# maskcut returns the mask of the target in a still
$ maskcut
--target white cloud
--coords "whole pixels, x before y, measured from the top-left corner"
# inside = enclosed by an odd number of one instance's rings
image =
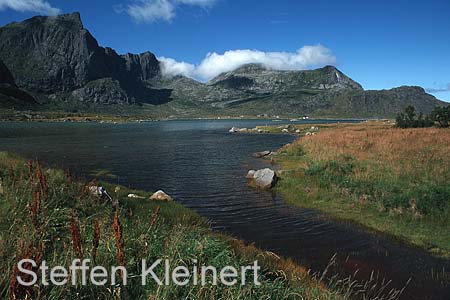
[[[222,54],[214,53],[208,53],[204,59],[197,65],[184,62],[178,62],[172,58],[158,57],[162,64],[162,71],[165,76],[183,75],[204,81],[209,80],[221,73],[233,70],[242,65],[250,63],[259,63],[264,65],[269,68],[279,70],[301,70],[324,65],[336,63],[336,59],[329,49],[321,45],[305,46],[299,49],[295,52],[266,52],[255,50],[231,50],[227,51]]]
[[[53,7],[47,1],[39,0],[0,0],[0,10],[10,9],[22,12],[31,12],[38,13],[46,15],[56,15],[61,13],[60,9]]]
[[[124,7],[122,6],[115,10],[121,12],[125,12],[135,20],[138,22],[146,22],[165,21],[170,22],[176,15],[176,10],[177,6],[182,5],[198,6],[205,8],[211,7],[217,0],[135,0],[133,4],[130,4]]]
[[[174,5],[170,2],[165,0],[141,0],[133,4],[128,5],[125,11],[135,20],[139,22],[151,22],[159,20],[163,20],[168,21],[172,20],[175,15],[175,9]]]
[[[182,75],[189,76],[193,76],[190,74],[195,74],[196,72],[196,67],[192,64],[191,64],[184,62],[179,62],[171,58],[159,57],[161,58],[157,58],[162,62],[161,66],[161,70],[164,75],[169,76]]]
[[[204,7],[208,7],[213,5],[214,3],[215,5],[216,0],[177,0],[176,2],[183,4],[190,5],[196,5]]]

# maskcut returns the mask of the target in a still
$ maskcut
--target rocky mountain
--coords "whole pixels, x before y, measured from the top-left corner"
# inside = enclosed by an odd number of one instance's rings
[[[0,62],[0,83],[5,84],[7,84],[15,86],[15,82],[13,77],[11,73],[4,63],[1,60]]]
[[[161,85],[168,89],[172,90],[172,97],[176,100],[198,99],[203,103],[223,113],[238,114],[299,115],[362,117],[392,117],[409,105],[415,106],[417,111],[428,113],[436,106],[447,104],[428,94],[421,87],[400,87],[389,90],[373,91],[365,91],[360,84],[348,77],[334,66],[328,66],[314,70],[294,71],[287,71],[273,70],[258,64],[250,64],[239,67],[235,70],[221,74],[205,84],[180,76],[164,80]]]
[[[70,103],[71,107],[108,104],[121,106],[125,109],[133,104],[152,104],[151,108],[164,115],[164,111],[173,114],[184,115],[260,114],[365,117],[381,117],[392,116],[407,105],[414,105],[418,111],[426,113],[432,110],[435,106],[444,104],[418,87],[402,87],[385,91],[366,91],[356,82],[334,67],[328,66],[316,70],[290,71],[274,70],[259,64],[249,64],[219,75],[206,83],[182,76],[166,77],[162,75],[160,62],[152,52],[119,55],[114,49],[100,46],[97,41],[83,25],[79,12],[52,17],[37,16],[19,23],[12,23],[0,28],[0,58],[6,64],[0,66],[2,84],[21,88],[43,103],[63,103]]]
[[[351,116],[356,112],[363,117],[376,117],[395,116],[397,112],[403,111],[406,106],[411,105],[415,107],[417,111],[428,114],[437,106],[446,106],[449,104],[436,99],[434,96],[427,93],[422,87],[414,86],[404,86],[386,90],[346,91],[342,93],[323,94],[318,98],[330,105],[322,112],[330,115]]]
[[[142,82],[160,75],[159,62],[152,53],[118,55],[113,49],[100,47],[97,41],[83,25],[79,13],[73,13],[54,17],[47,17],[37,16],[19,23],[12,23],[0,28],[0,56],[11,70],[16,81],[19,86],[36,93],[46,95],[50,98],[98,102],[106,104],[127,104],[139,102],[161,103],[157,96],[162,93],[146,85]]]
[[[223,73],[211,80],[210,83],[212,85],[235,89],[244,89],[253,90],[256,92],[283,92],[295,89],[312,89],[323,90],[334,89],[338,90],[343,89],[353,89],[362,90],[362,87],[333,66],[327,66],[321,69],[301,71],[285,71],[269,69],[260,64],[246,64],[230,72]]]
[[[34,98],[30,95],[24,91],[18,88],[12,75],[10,71],[0,59],[0,108],[31,108],[37,104]]]

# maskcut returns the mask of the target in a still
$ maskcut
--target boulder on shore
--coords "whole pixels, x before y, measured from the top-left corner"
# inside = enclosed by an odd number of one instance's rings
[[[141,196],[131,193],[126,196],[129,198],[142,199],[146,197]]]
[[[272,170],[268,168],[264,168],[266,169],[261,169],[256,171],[250,170],[247,175],[246,178],[252,180],[248,183],[251,185],[262,189],[269,189],[273,187],[277,180],[277,178],[276,173]],[[252,178],[249,176],[253,175],[253,177]]]
[[[173,201],[173,198],[167,194],[163,191],[161,190],[157,190],[150,198],[150,200],[165,201]]]
[[[101,186],[89,186],[89,190],[92,195],[100,197],[106,194],[107,194],[107,192],[105,188]]]
[[[117,200],[113,200],[106,189],[107,188],[105,188],[101,186],[89,186],[89,191],[91,195],[102,198],[107,198],[112,201],[113,201],[113,205]]]

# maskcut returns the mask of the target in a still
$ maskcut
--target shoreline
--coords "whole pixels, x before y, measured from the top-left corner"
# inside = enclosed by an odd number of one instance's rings
[[[293,126],[291,132],[282,132],[280,128],[274,125],[259,127],[271,133],[282,134],[292,134],[294,130],[300,129],[299,138],[291,144],[286,145],[276,151],[276,155],[271,155],[270,159],[282,170],[278,173],[280,180],[274,190],[281,195],[287,204],[302,208],[314,209],[325,214],[326,217],[339,222],[349,223],[353,226],[357,226],[366,231],[382,235],[405,244],[406,246],[420,249],[437,258],[450,259],[450,239],[446,239],[445,231],[450,232],[446,226],[430,223],[427,215],[423,216],[416,208],[390,208],[380,207],[379,204],[370,199],[371,195],[362,194],[357,197],[350,191],[344,190],[344,194],[327,192],[320,174],[316,175],[306,174],[311,166],[311,161],[318,163],[315,159],[315,154],[312,154],[302,146],[303,139],[317,139],[323,131],[331,131],[335,134],[348,130],[352,130],[352,126],[359,126],[356,130],[365,130],[361,127],[383,127],[376,130],[388,130],[394,124],[388,120],[382,121],[367,121],[357,124],[309,124]],[[315,134],[309,134],[312,125],[320,127]],[[305,195],[314,192],[313,196]],[[340,154],[345,155],[345,150]]]
[[[380,120],[386,120],[386,118],[359,118],[349,117],[327,116],[310,116],[306,118],[287,116],[270,116],[242,115],[214,115],[203,114],[187,116],[177,116],[175,115],[163,117],[157,117],[144,114],[142,115],[133,113],[127,114],[120,114],[108,113],[104,114],[98,113],[68,113],[61,111],[0,111],[0,122],[51,122],[98,123],[104,122],[107,123],[125,123],[148,122],[170,121],[175,120],[179,121],[184,120],[194,120],[199,121],[204,120],[208,121],[213,120],[265,120],[273,122],[287,121],[296,122],[302,122],[300,121],[311,122],[320,120],[327,121],[347,121]]]
[[[59,229],[58,240],[47,241],[41,247],[58,249],[64,245],[70,252],[50,251],[42,250],[43,259],[63,264],[69,258],[78,256],[77,251],[85,257],[90,257],[89,252],[96,253],[92,258],[106,267],[113,265],[117,243],[117,230],[112,236],[108,228],[113,219],[121,228],[120,232],[121,247],[117,250],[124,258],[123,263],[129,267],[131,274],[135,273],[134,267],[126,262],[155,255],[172,258],[182,264],[189,258],[195,258],[202,262],[220,266],[226,261],[215,261],[223,256],[232,265],[244,264],[257,259],[262,268],[261,281],[263,285],[253,292],[257,295],[277,295],[283,298],[282,294],[297,293],[308,299],[348,299],[348,295],[340,294],[346,287],[330,288],[323,282],[311,276],[307,270],[289,259],[281,258],[269,252],[261,250],[223,233],[212,232],[206,220],[191,210],[175,202],[150,201],[149,197],[151,193],[135,190],[105,182],[101,183],[119,203],[115,217],[110,206],[97,202],[96,197],[85,192],[85,185],[60,170],[50,169],[42,170],[39,164],[29,162],[27,167],[26,161],[18,156],[0,152],[0,162],[1,194],[5,197],[1,204],[0,239],[2,246],[0,253],[4,262],[20,251],[21,243],[32,245],[40,240],[41,233],[51,229],[52,220],[58,215],[58,222],[68,223]],[[10,174],[27,174],[27,168],[35,170],[41,191],[39,198],[30,197],[26,189],[30,187],[28,180],[32,175],[18,177]],[[12,265],[4,265],[6,277],[0,281],[1,290],[9,284],[9,276],[13,275]],[[99,224],[99,239],[93,249],[89,236],[94,233],[92,227],[92,222]],[[136,289],[132,294],[144,292],[131,277],[129,287],[118,285],[125,292]],[[232,288],[236,296],[243,295],[245,289],[254,289],[247,286]],[[36,222],[31,223],[27,221],[29,213],[25,205],[32,205],[31,216]],[[172,293],[180,293],[180,289],[170,286],[165,288]],[[77,227],[79,238],[74,239],[73,225]],[[45,294],[49,288],[40,285],[40,293]],[[78,286],[74,289],[84,294],[84,288]],[[216,288],[216,293],[225,293],[220,286]],[[137,198],[126,196],[132,193],[141,197]],[[15,215],[7,214],[10,209],[16,211]],[[282,269],[284,276],[274,275]],[[21,286],[16,286],[16,292],[20,294]],[[21,200],[17,203],[11,202],[13,198]],[[59,195],[63,191],[71,195]],[[142,250],[150,256],[142,256]],[[37,200],[37,210],[33,209]],[[73,243],[73,254],[70,249]],[[64,237],[65,232],[70,237]],[[16,189],[23,185],[23,189]],[[63,212],[67,210],[68,216]],[[57,289],[64,292],[63,288]],[[70,236],[72,230],[72,242]],[[77,200],[73,202],[72,197]]]

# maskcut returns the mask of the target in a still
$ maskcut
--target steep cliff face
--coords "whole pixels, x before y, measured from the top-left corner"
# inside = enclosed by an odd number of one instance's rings
[[[126,63],[126,70],[127,74],[133,78],[137,78],[142,81],[149,80],[160,77],[161,73],[159,62],[153,53],[149,52],[145,52],[140,54],[134,54],[128,53],[122,56]]]
[[[4,61],[0,61],[0,84],[8,84],[14,86],[15,86],[15,82],[13,77],[11,73],[4,63],[2,62]]]
[[[101,99],[107,103],[129,103],[137,101],[151,102],[152,99],[138,99],[152,94],[141,81],[149,79],[159,75],[159,64],[154,55],[148,52],[138,55],[129,54],[122,56],[118,55],[113,49],[100,47],[97,41],[83,26],[79,13],[74,13],[53,17],[34,17],[19,23],[12,23],[0,28],[0,55],[11,69],[16,81],[19,86],[38,93],[51,94],[57,93],[61,97],[65,97],[60,92],[70,92],[84,87],[90,82],[88,95],[93,95],[96,100]],[[105,91],[105,81],[97,81],[105,78],[110,78],[109,83],[114,82],[115,89],[119,94],[128,96],[112,99],[114,92],[110,96],[97,94]],[[70,93],[70,97],[74,97],[81,93]],[[97,88],[93,87],[96,83],[101,84]]]
[[[10,71],[0,59],[0,108],[13,108],[17,109],[32,108],[37,104],[34,98],[26,92],[18,88]]]
[[[0,29],[0,55],[11,69],[18,85],[22,87],[39,91],[49,92],[72,89],[81,86],[91,80],[102,77],[108,77],[108,56],[103,49],[99,47],[97,42],[88,31],[84,29],[78,13],[54,17],[34,17],[21,23],[12,23]]]

